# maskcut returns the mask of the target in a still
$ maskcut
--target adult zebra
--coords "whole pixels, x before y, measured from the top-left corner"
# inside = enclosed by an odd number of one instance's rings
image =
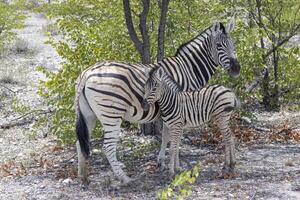
[[[76,124],[76,131],[78,139],[77,145],[78,159],[78,175],[84,182],[88,182],[87,175],[87,167],[86,160],[90,153],[89,143],[91,132],[95,125],[97,117],[102,124],[104,132],[104,138],[103,149],[115,175],[125,184],[131,180],[122,169],[122,163],[117,160],[116,153],[117,142],[119,141],[120,127],[122,119],[132,122],[144,123],[156,120],[161,115],[157,104],[150,106],[149,110],[143,111],[142,104],[146,80],[146,76],[145,72],[147,68],[162,67],[180,86],[184,91],[200,89],[204,86],[211,77],[215,71],[217,66],[220,65],[227,70],[231,76],[239,76],[240,66],[236,58],[234,45],[229,34],[234,29],[234,21],[225,27],[222,23],[217,22],[199,34],[193,39],[179,47],[174,57],[166,58],[159,62],[154,64],[145,65],[141,64],[131,64],[107,61],[96,64],[83,72],[78,79],[75,99],[76,115],[77,119]]]
[[[232,113],[240,104],[234,93],[231,90],[220,85],[209,85],[199,90],[191,91],[182,91],[178,85],[170,76],[166,74],[163,68],[156,69],[152,69],[149,73],[149,78],[146,83],[145,88],[145,102],[143,106],[146,111],[150,107],[148,106],[158,102],[164,123],[168,129],[168,132],[163,133],[161,150],[160,155],[164,152],[168,142],[170,140],[171,144],[170,149],[170,173],[174,175],[174,169],[180,169],[179,158],[179,148],[180,138],[184,128],[194,128],[199,127],[203,124],[212,120],[215,121],[223,136],[225,144],[225,164],[224,169],[230,172],[234,170],[235,162],[235,140],[228,125]],[[164,163],[164,154],[162,162]]]

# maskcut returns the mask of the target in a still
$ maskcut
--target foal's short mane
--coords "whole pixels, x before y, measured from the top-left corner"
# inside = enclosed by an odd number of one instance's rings
[[[169,74],[167,74],[163,68],[159,67],[158,68],[154,68],[150,70],[149,75],[149,80],[148,78],[147,82],[151,80],[150,79],[154,76],[156,71],[158,70],[162,70],[163,72],[163,76],[166,78],[165,83],[170,82],[172,82],[170,83],[176,87],[171,87],[174,89],[176,89],[176,91],[181,92],[183,91],[183,89]]]

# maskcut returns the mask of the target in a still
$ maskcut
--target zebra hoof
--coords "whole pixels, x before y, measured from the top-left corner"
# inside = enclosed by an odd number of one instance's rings
[[[90,185],[90,180],[86,177],[82,178],[81,179],[81,185],[82,189],[88,189],[89,183]]]
[[[121,179],[121,184],[122,186],[126,186],[130,184],[128,183],[130,183],[136,180],[137,179],[128,178],[130,177],[126,176]]]
[[[157,160],[157,168],[159,168],[162,173],[166,168],[167,168],[165,162],[166,161],[162,158],[158,157]]]
[[[157,168],[159,168],[160,172],[162,172],[167,168],[165,162],[157,162]]]
[[[173,172],[169,171],[169,179],[172,180],[173,180],[176,174],[175,172],[171,173]]]
[[[222,173],[233,174],[235,170],[234,171],[234,167],[226,166],[224,166],[222,170]]]
[[[170,168],[169,171],[170,176],[172,177],[176,174],[175,173],[174,169]]]
[[[178,173],[179,173],[183,171],[183,168],[179,166],[178,165],[175,169],[177,174]]]
[[[235,172],[234,168],[226,166],[224,166],[222,170],[222,176],[221,174],[220,178],[227,179],[231,179],[236,177],[237,176]]]

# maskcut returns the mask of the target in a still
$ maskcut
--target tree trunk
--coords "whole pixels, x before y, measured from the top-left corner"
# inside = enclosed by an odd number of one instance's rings
[[[157,61],[159,61],[163,59],[164,57],[164,41],[165,31],[167,15],[168,8],[169,2],[169,0],[163,0],[161,4],[159,5],[160,9],[160,21],[158,31],[158,38],[157,55]]]
[[[159,61],[163,59],[164,57],[164,40],[166,23],[169,0],[162,0],[162,2],[158,1],[158,2],[160,9],[160,19],[157,36],[158,41],[157,52],[157,61]],[[160,132],[162,131],[163,123],[162,119],[160,117],[159,119],[152,123],[144,124],[141,127],[142,130],[140,131],[145,135],[153,135],[160,136]]]
[[[275,84],[273,89],[272,87],[271,93],[272,91],[271,98],[269,108],[273,110],[273,109],[277,110],[279,107],[279,93],[278,76],[278,67],[279,53],[276,49],[273,53],[273,60],[274,72],[274,76]],[[275,46],[275,35],[273,38],[273,43]]]
[[[262,91],[263,97],[263,103],[268,109],[269,107],[271,98],[270,89],[270,82],[269,71],[269,67],[267,67],[266,66],[265,71],[261,84]],[[261,26],[263,25],[261,11],[261,0],[256,0],[256,5],[258,17],[258,21]],[[268,62],[268,57],[263,57],[263,59],[266,65],[271,65],[273,64]],[[260,40],[262,50],[263,48],[264,50],[265,46],[264,41],[262,37]]]
[[[150,4],[150,0],[141,0],[142,5],[143,9],[139,16],[139,30],[141,35],[141,39],[139,38],[133,25],[130,4],[129,0],[123,0],[123,5],[125,18],[128,31],[129,35],[141,57],[141,61],[143,64],[147,64],[151,63],[150,39],[149,37],[147,23],[147,17],[149,12]],[[158,33],[159,47],[158,51],[160,56],[159,59],[161,60],[163,57],[164,48],[163,50],[164,36],[165,28],[166,14],[169,0],[163,0],[161,8],[161,19],[159,28]],[[146,124],[141,125],[141,132],[145,135],[154,135],[159,134],[161,129],[162,124],[161,122],[155,123],[156,122],[152,123]]]

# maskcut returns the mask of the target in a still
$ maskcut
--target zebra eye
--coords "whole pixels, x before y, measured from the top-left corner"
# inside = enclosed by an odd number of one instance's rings
[[[218,50],[223,48],[223,45],[221,43],[217,43],[216,45]]]

